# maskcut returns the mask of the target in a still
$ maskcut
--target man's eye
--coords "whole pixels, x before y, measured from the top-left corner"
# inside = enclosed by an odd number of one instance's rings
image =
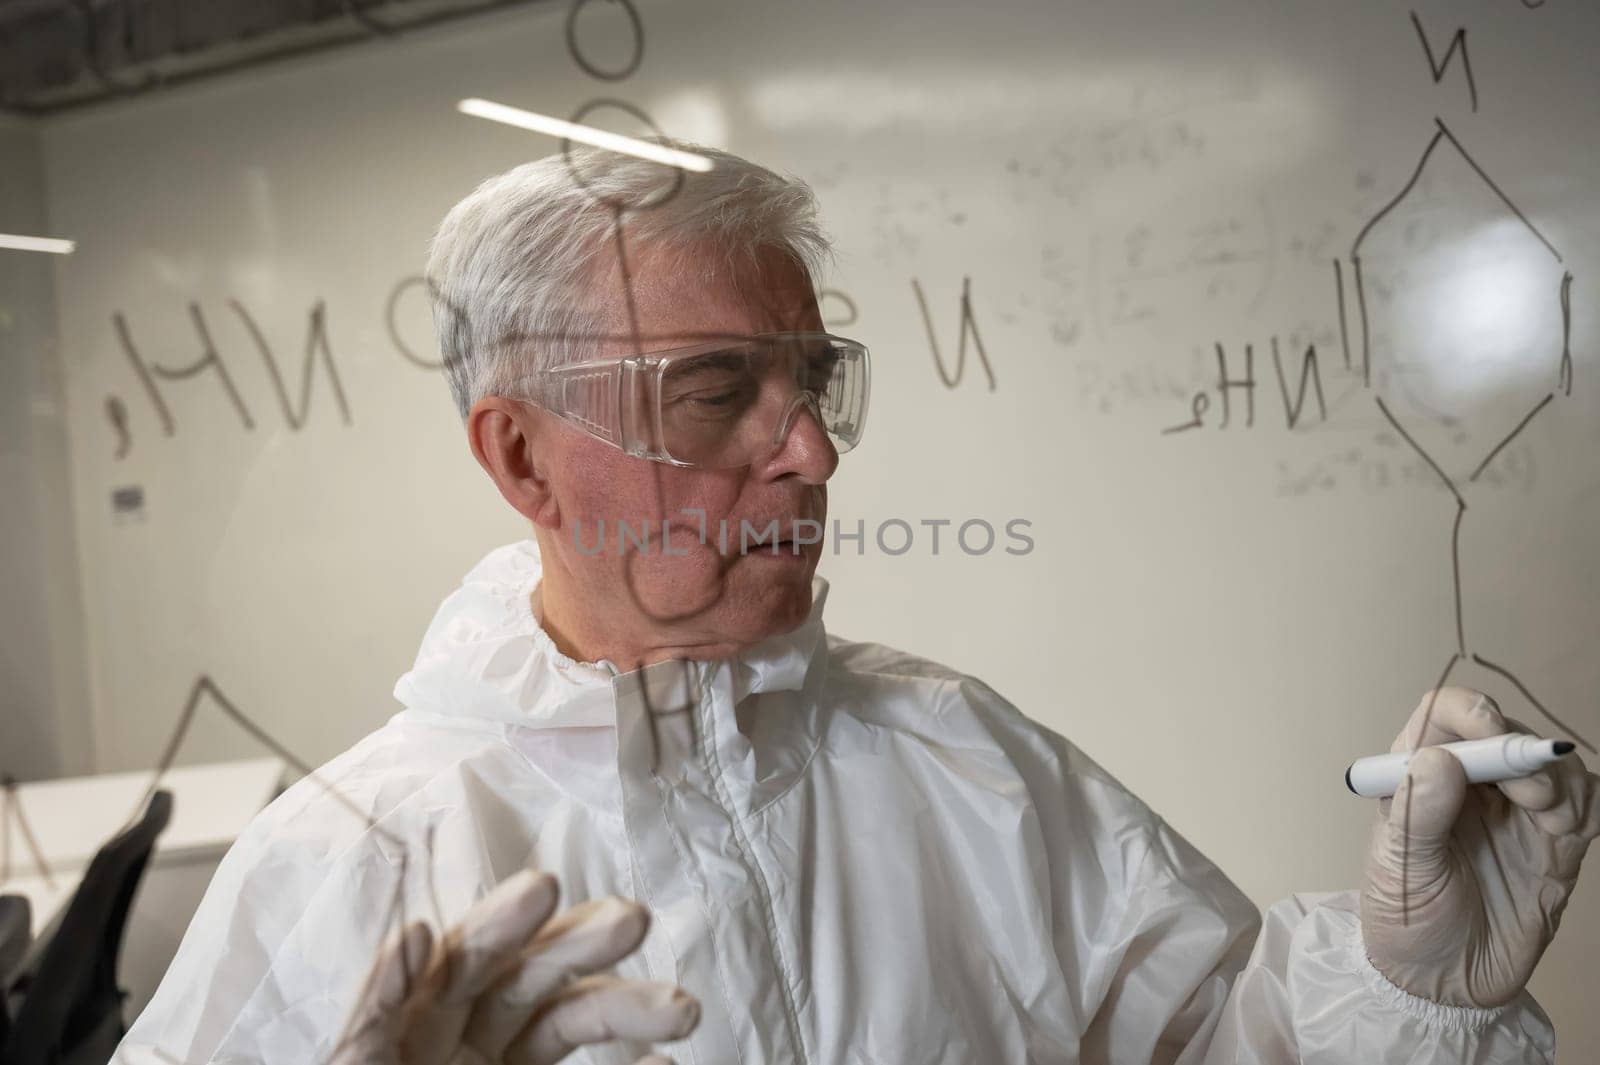
[[[668,401],[671,408],[688,416],[707,419],[728,417],[741,413],[751,402],[753,390],[748,381],[741,379],[706,382],[700,387],[680,391]]]
[[[835,353],[827,356],[813,358],[808,365],[806,377],[806,387],[813,391],[821,391],[825,389],[832,377],[839,358]]]

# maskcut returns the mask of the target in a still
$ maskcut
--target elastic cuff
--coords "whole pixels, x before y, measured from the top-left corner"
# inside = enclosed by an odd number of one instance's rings
[[[1483,1008],[1447,1005],[1413,994],[1394,984],[1372,964],[1366,950],[1359,919],[1355,922],[1349,938],[1350,964],[1362,978],[1369,992],[1389,1007],[1429,1024],[1446,1030],[1475,1033],[1483,1030],[1500,1017],[1506,1007]]]

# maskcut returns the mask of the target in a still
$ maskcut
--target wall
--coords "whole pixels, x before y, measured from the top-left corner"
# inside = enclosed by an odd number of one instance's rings
[[[70,455],[56,335],[55,273],[60,261],[53,255],[0,250],[0,545],[0,599],[7,607],[0,615],[0,691],[4,692],[0,726],[0,769],[22,780],[89,771],[93,763],[76,543],[72,508]],[[48,219],[37,128],[27,123],[0,117],[0,232],[48,236]]]

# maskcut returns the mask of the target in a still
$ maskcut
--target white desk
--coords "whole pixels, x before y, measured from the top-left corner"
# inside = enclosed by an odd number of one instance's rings
[[[160,787],[174,796],[171,822],[159,838],[129,919],[122,959],[122,983],[129,989],[128,1018],[141,1009],[167,965],[217,863],[250,821],[278,792],[286,766],[277,757],[173,768],[161,777]],[[153,780],[150,770],[18,784],[15,796],[41,850],[55,886],[48,884],[14,820],[10,829],[10,877],[0,881],[0,894],[22,894],[31,900],[33,934],[40,933],[70,900],[95,853],[128,823]]]
[[[131,821],[154,776],[150,770],[18,784],[14,796],[41,847],[50,872],[85,867],[99,849]],[[169,859],[225,849],[278,791],[285,766],[277,757],[172,768],[161,778],[160,787],[173,795],[172,819],[158,841],[156,853]],[[40,874],[32,853],[18,832],[12,831],[10,872],[15,878]]]

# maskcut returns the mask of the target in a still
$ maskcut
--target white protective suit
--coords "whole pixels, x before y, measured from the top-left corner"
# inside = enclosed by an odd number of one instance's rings
[[[703,1019],[690,1038],[666,1048],[681,1065],[889,1065],[893,1063],[1149,1062],[1377,1065],[1553,1061],[1551,1025],[1528,995],[1498,1011],[1445,1007],[1404,993],[1371,968],[1361,944],[1355,892],[1290,898],[1264,919],[1218,869],[1072,744],[1031,721],[982,682],[895,650],[825,636],[821,618],[828,585],[819,578],[810,619],[731,661],[659,664],[629,675],[562,656],[536,621],[539,557],[527,540],[491,551],[443,603],[395,694],[405,709],[319,773],[379,826],[376,831],[307,777],[258,817],[224,860],[158,993],[127,1036],[116,1061],[306,1064],[326,1060],[400,905],[450,925],[503,878],[530,864],[557,876],[565,904],[613,893],[641,900],[654,914],[643,948],[618,967],[623,976],[679,983],[701,1000]],[[573,1062],[631,1063],[646,1048],[611,1044],[576,1052]]]

